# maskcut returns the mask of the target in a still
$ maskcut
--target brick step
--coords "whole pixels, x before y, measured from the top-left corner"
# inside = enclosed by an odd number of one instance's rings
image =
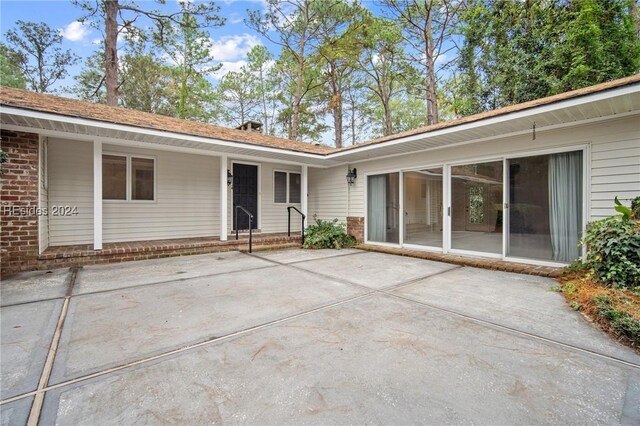
[[[120,243],[112,243],[104,244],[103,250],[94,251],[90,245],[55,247],[50,248],[38,256],[36,265],[29,265],[29,270],[74,267],[89,265],[102,264],[180,256],[235,251],[248,252],[248,237],[241,236],[238,240],[232,239],[225,241],[213,238],[198,238]],[[299,234],[289,237],[285,234],[262,234],[253,236],[252,251],[274,250],[301,246],[301,238]],[[9,273],[20,272],[19,265],[15,265]]]

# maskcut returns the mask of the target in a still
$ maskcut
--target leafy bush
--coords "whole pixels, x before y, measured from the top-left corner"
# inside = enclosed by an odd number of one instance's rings
[[[353,247],[356,243],[354,238],[346,233],[346,228],[344,223],[339,223],[337,218],[332,221],[327,221],[316,218],[316,224],[308,227],[303,248],[312,248],[319,249],[330,248],[339,249],[343,247]]]
[[[640,223],[633,218],[635,216],[616,208],[623,214],[621,215],[594,222],[588,227],[584,241],[587,245],[586,264],[604,285],[630,289],[640,285]],[[638,206],[637,200],[634,200],[633,207]]]

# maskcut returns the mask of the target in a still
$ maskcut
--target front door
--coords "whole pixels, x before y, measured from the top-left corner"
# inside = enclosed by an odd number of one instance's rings
[[[249,230],[249,218],[242,210],[238,209],[237,218],[236,224],[236,206],[242,206],[254,215],[251,225],[252,229],[257,229],[258,217],[258,166],[235,163],[233,165],[233,223],[234,229],[245,230]]]

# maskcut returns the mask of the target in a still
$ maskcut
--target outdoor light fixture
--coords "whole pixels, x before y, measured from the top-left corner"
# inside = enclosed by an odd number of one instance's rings
[[[228,169],[227,172],[227,183],[229,187],[231,185],[233,181],[233,177],[230,171]]]
[[[350,185],[354,184],[355,180],[357,177],[357,169],[355,168],[351,169],[348,169],[348,172],[346,176],[347,181],[349,185]]]

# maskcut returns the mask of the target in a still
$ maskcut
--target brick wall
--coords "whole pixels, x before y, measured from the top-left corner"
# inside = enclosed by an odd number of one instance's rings
[[[364,243],[364,217],[347,217],[347,233],[355,238],[358,243]]]
[[[34,269],[38,259],[38,158],[39,138],[36,134],[0,130],[2,150],[7,153],[7,161],[2,166],[0,197],[0,274],[10,271]]]

